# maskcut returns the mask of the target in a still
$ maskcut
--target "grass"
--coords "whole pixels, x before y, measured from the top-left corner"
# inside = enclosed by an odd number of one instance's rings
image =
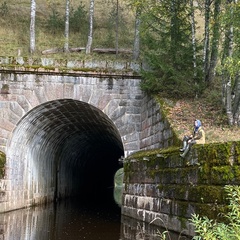
[[[194,119],[200,119],[206,134],[206,143],[222,142],[233,141],[240,141],[240,128],[237,126],[229,126],[225,112],[220,105],[213,104],[206,99],[207,98],[202,97],[197,99],[190,99],[172,100],[170,105],[168,103],[168,117],[173,127],[180,138],[182,139],[185,134],[191,134],[192,132]]]
[[[20,54],[23,56],[29,56],[29,42],[30,8],[30,1],[22,0],[7,0],[0,0],[0,12],[1,16],[0,21],[1,26],[0,29],[0,55],[5,56],[15,56]],[[52,48],[63,48],[64,44],[64,27],[65,5],[65,1],[55,0],[38,0],[36,3],[36,51],[34,55],[38,57],[41,56],[41,51]],[[115,47],[115,18],[111,14],[114,8],[116,10],[115,1],[101,0],[103,1],[95,1],[95,15],[93,43],[93,48],[98,47]],[[120,21],[119,28],[119,48],[128,48],[133,45],[134,31],[134,18],[133,14],[127,6],[125,0],[119,0],[119,6]],[[85,47],[87,42],[88,28],[88,18],[85,17],[85,23],[81,22],[79,24],[83,30],[79,31],[73,30],[70,25],[69,47]],[[75,12],[79,6],[84,6],[84,10],[88,13],[89,5],[89,0],[71,0],[71,7]],[[58,16],[57,20],[54,20],[52,28],[49,27],[49,20],[53,13],[53,9],[57,12]],[[79,55],[70,53],[68,57],[76,58]],[[62,58],[62,54],[58,54],[53,56]]]

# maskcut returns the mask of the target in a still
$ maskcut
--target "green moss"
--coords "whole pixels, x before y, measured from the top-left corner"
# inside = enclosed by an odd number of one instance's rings
[[[196,185],[194,186],[190,186],[188,190],[188,200],[191,201],[201,203],[223,203],[224,199],[224,190],[222,186],[203,185]]]
[[[135,159],[142,160],[143,157],[154,158],[159,154],[160,155],[164,158],[166,158],[174,153],[179,152],[179,149],[175,147],[177,146],[173,146],[168,148],[163,149],[159,149],[149,150],[139,151],[129,156],[127,159]]]
[[[240,183],[240,167],[238,164],[237,166],[233,166],[233,168],[234,178],[235,182]]]
[[[198,145],[195,145],[194,148],[197,149],[197,156],[201,165],[199,171],[200,169],[200,173],[201,181],[203,182],[205,181],[209,183],[217,183],[221,184],[222,182],[227,181],[226,183],[234,179],[231,166],[233,164],[230,160],[231,158],[234,154],[233,149],[235,149],[235,144],[231,142],[227,143],[213,144]]]
[[[4,179],[3,178],[5,174],[5,170],[6,156],[3,152],[0,151],[0,179]]]
[[[218,219],[222,216],[219,215],[220,212],[223,212],[224,206],[216,204],[215,205],[211,205],[202,203],[203,204],[197,203],[192,204],[192,205],[194,208],[196,213],[200,215],[201,216],[205,216],[209,218],[210,219]]]

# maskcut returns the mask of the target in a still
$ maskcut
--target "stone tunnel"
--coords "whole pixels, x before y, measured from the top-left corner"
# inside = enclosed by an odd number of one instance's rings
[[[37,197],[47,196],[49,198],[65,198],[71,196],[86,196],[94,198],[98,196],[107,196],[108,190],[113,188],[113,178],[114,174],[120,166],[118,161],[124,154],[122,141],[119,133],[112,121],[100,110],[87,103],[69,99],[62,99],[48,102],[34,108],[18,123],[9,146],[7,155],[10,161],[8,161],[11,169],[22,169],[14,175],[13,185],[21,185],[28,184],[25,194],[27,199],[37,199]]]
[[[115,172],[121,167],[120,158],[128,156],[136,151],[170,146],[173,141],[173,133],[168,122],[161,112],[160,105],[155,99],[142,93],[139,86],[141,79],[132,78],[132,76],[118,77],[112,77],[80,75],[63,75],[44,73],[39,74],[19,72],[0,73],[0,150],[6,154],[5,175],[0,181],[0,212],[3,212],[32,205],[72,196],[88,197],[89,199],[106,201],[110,193],[112,198]]]

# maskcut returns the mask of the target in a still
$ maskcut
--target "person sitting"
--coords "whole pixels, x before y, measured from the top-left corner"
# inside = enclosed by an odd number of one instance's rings
[[[185,135],[183,139],[183,148],[180,149],[181,153],[182,151],[183,153],[179,155],[184,158],[188,152],[190,148],[193,144],[205,144],[205,132],[203,128],[200,120],[196,119],[194,122],[194,127],[193,134],[189,136]]]

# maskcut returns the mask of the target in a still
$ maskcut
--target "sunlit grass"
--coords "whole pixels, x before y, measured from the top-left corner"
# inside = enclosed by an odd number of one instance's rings
[[[18,0],[7,0],[9,1],[0,0],[0,13],[2,16],[0,19],[0,56],[14,56],[18,55],[25,56],[29,56],[29,51],[30,5],[30,1]],[[65,1],[55,0],[41,0],[37,1],[36,16],[36,49],[34,56],[42,56],[42,51],[53,48],[63,48],[65,40],[64,35],[64,28],[57,31],[55,34],[50,31],[47,26],[47,20],[52,12],[51,7],[55,6],[64,22]],[[116,45],[116,40],[115,27],[112,26],[111,34],[107,27],[107,23],[109,23],[109,15],[112,9],[115,7],[113,1],[111,4],[107,1],[100,1],[95,3],[95,26],[93,40],[93,48],[114,48]],[[132,48],[134,35],[134,16],[129,10],[124,1],[119,1],[122,13],[126,21],[125,32],[119,32],[119,39],[118,44],[119,48]],[[71,31],[71,27],[70,25],[69,48],[86,47],[88,34],[87,30],[83,33]],[[58,56],[67,57],[71,56],[75,57],[79,56],[79,53],[72,53],[67,55],[65,54],[54,54],[54,57]],[[76,0],[71,0],[71,7],[76,9],[79,6],[80,2]],[[85,10],[88,11],[89,4],[89,0],[82,0],[82,3],[86,6]]]

